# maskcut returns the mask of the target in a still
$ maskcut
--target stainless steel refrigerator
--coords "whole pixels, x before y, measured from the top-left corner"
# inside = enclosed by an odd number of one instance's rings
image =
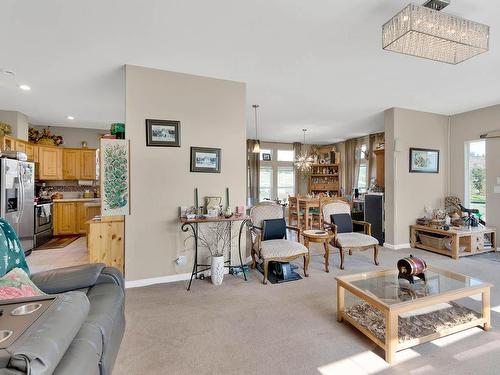
[[[1,157],[0,162],[0,215],[10,223],[16,232],[20,240],[25,253],[29,253],[33,250],[34,230],[34,163]]]

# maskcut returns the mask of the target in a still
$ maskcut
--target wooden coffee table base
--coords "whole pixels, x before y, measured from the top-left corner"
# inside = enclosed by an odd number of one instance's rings
[[[486,331],[490,330],[491,326],[490,313],[490,284],[485,283],[477,287],[470,287],[456,290],[452,292],[435,295],[391,305],[386,304],[374,296],[367,293],[351,284],[348,280],[355,280],[357,275],[348,275],[350,276],[336,278],[337,282],[337,319],[340,323],[345,320],[360,331],[377,345],[385,351],[385,360],[389,363],[393,363],[396,352],[405,349],[477,326],[481,327]],[[482,316],[478,318],[466,322],[422,337],[399,342],[398,331],[398,320],[400,314],[406,313],[442,303],[449,302],[472,296],[478,294],[482,294]],[[385,318],[385,340],[383,341],[367,328],[347,314],[345,311],[345,290],[382,312]],[[393,271],[377,271],[369,274],[374,274]]]

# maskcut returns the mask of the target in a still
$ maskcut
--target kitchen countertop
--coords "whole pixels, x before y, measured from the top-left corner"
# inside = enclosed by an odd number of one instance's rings
[[[99,203],[101,202],[100,198],[64,198],[62,199],[53,199],[52,201],[53,203],[72,202],[86,202]]]

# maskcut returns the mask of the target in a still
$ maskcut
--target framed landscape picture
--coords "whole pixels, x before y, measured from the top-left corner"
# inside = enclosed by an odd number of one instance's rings
[[[409,155],[409,173],[439,173],[439,150],[432,149],[410,148]]]
[[[221,149],[216,148],[196,147],[191,147],[191,155],[190,172],[216,173],[220,173],[221,167]]]
[[[172,147],[180,147],[180,121],[168,120],[164,120],[146,119],[146,142],[147,146]]]

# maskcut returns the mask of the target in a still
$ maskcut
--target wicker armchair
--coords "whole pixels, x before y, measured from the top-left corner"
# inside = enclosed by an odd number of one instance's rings
[[[373,248],[374,252],[374,262],[377,266],[379,264],[378,260],[379,244],[377,239],[371,236],[371,224],[365,221],[352,220],[352,224],[359,224],[364,226],[364,233],[352,232],[338,233],[336,224],[331,223],[331,214],[351,214],[351,208],[349,204],[342,200],[338,200],[322,207],[322,212],[324,229],[329,231],[332,233],[333,237],[331,241],[331,245],[339,249],[340,257],[340,269],[344,269],[344,251],[348,250],[351,256],[353,250],[365,250]]]
[[[287,226],[287,229],[295,231],[297,235],[297,240],[293,241],[285,238],[281,239],[277,239],[262,241],[262,231],[264,220],[277,219],[284,219],[282,206],[275,204],[257,204],[250,209],[252,242],[251,255],[253,260],[252,264],[252,268],[256,268],[257,258],[262,259],[264,273],[263,284],[267,284],[268,274],[268,266],[270,261],[288,262],[300,257],[304,257],[304,276],[308,276],[307,271],[309,260],[309,254],[308,250],[304,245],[300,243],[300,229],[292,226]]]

